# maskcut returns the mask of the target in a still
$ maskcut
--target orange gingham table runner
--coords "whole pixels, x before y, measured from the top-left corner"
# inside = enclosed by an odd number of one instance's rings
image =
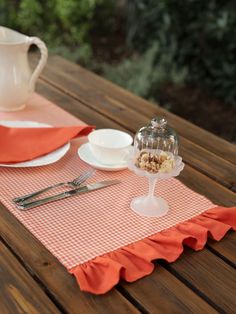
[[[96,283],[90,290],[88,280],[92,279],[83,270],[94,261],[96,266],[96,258],[103,257],[110,253],[152,236],[175,226],[183,222],[188,221],[208,210],[216,207],[213,203],[204,197],[194,192],[175,179],[158,182],[156,188],[156,193],[166,199],[170,206],[170,211],[166,216],[159,218],[148,218],[139,216],[132,211],[129,206],[133,197],[147,193],[147,179],[138,177],[128,170],[116,172],[107,172],[97,170],[90,182],[112,179],[118,179],[123,182],[118,185],[45,205],[25,212],[17,210],[11,200],[16,196],[22,195],[52,184],[70,180],[89,168],[87,164],[80,160],[77,154],[78,147],[87,139],[77,139],[72,141],[70,151],[59,161],[54,164],[42,167],[30,168],[0,168],[0,183],[1,191],[0,200],[16,218],[20,220],[65,267],[75,275],[82,289],[96,293],[102,293],[108,290],[109,285],[104,288],[102,283]],[[0,113],[0,120],[29,120],[47,123],[58,126],[81,124],[81,121],[39,95],[34,94],[29,101],[28,105],[23,111],[15,113]]]

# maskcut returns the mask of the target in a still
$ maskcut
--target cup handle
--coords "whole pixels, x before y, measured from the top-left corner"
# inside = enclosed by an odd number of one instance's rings
[[[44,42],[42,41],[37,37],[30,37],[29,40],[30,45],[34,44],[38,47],[39,51],[40,49],[41,57],[30,79],[29,86],[31,92],[34,91],[34,87],[37,79],[43,69],[46,64],[48,56],[48,50]]]

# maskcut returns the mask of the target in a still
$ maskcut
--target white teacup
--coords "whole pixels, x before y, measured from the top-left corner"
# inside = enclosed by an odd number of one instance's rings
[[[91,150],[94,156],[99,162],[103,164],[110,165],[120,164],[126,162],[128,158],[133,140],[133,138],[127,133],[114,129],[101,129],[91,132],[88,136],[88,138],[90,145]]]

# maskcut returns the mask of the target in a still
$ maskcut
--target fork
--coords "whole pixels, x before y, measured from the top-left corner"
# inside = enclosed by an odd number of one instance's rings
[[[14,202],[18,204],[19,203],[21,203],[25,201],[41,194],[54,188],[67,185],[74,187],[76,187],[80,185],[90,177],[94,174],[95,170],[93,169],[91,169],[87,171],[82,173],[82,174],[71,181],[58,183],[42,189],[35,192],[18,197],[14,198],[13,201]]]

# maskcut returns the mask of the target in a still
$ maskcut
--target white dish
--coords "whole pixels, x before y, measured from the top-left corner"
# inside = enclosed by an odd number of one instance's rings
[[[32,167],[48,165],[53,163],[57,161],[63,157],[66,154],[70,147],[70,143],[68,143],[63,146],[48,154],[34,159],[29,161],[11,164],[0,164],[0,167],[9,167],[13,168],[24,167]],[[36,122],[30,121],[0,121],[0,125],[6,126],[9,127],[29,127],[33,128],[42,127],[51,127],[53,126],[43,123]]]
[[[78,150],[78,154],[81,160],[82,160],[91,166],[95,168],[100,170],[111,171],[117,171],[122,170],[127,168],[127,162],[123,162],[119,164],[113,165],[105,165],[96,160],[91,151],[89,142],[85,144],[81,145]]]

